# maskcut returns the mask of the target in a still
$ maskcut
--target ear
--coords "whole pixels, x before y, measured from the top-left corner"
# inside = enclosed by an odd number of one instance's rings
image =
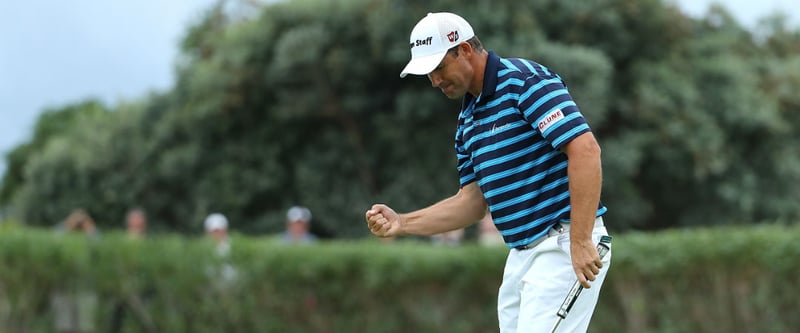
[[[463,42],[459,44],[459,52],[467,57],[467,59],[471,58],[473,51],[472,45],[471,45],[467,42]]]

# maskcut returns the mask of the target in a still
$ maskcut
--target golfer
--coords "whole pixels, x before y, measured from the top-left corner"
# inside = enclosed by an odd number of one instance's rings
[[[400,75],[427,75],[432,85],[449,98],[463,100],[454,141],[461,187],[456,194],[426,208],[400,215],[387,205],[375,204],[366,213],[367,226],[376,236],[431,235],[466,227],[480,220],[488,207],[494,222],[510,251],[507,258],[498,297],[498,316],[501,333],[525,333],[548,332],[556,320],[556,313],[576,278],[585,288],[567,317],[558,328],[558,332],[586,332],[611,258],[610,253],[601,260],[596,249],[600,236],[608,234],[601,218],[607,208],[600,203],[602,175],[599,145],[561,78],[551,70],[533,61],[515,58],[502,58],[484,48],[467,21],[453,13],[430,13],[416,24],[410,35],[411,59]]]

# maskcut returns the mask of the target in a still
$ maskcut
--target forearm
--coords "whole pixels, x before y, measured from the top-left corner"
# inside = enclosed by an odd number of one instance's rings
[[[570,229],[570,252],[573,268],[579,281],[584,288],[591,288],[589,281],[594,281],[600,269],[603,265],[592,239],[593,226],[599,203],[602,183],[602,175],[600,153],[600,148],[591,132],[587,132],[570,141],[565,148],[568,159],[567,173],[568,171],[571,212],[570,217],[571,222]]]
[[[448,231],[460,229],[473,224],[480,220],[484,216],[486,209],[486,204],[481,192],[475,183],[472,183],[459,190],[455,195],[439,202],[426,208],[400,215],[402,227],[402,233],[406,235],[411,235],[428,236]]]
[[[600,198],[602,183],[602,168],[599,148],[592,137],[591,141],[579,147],[575,153],[569,155],[568,170],[571,211],[570,217],[571,223],[570,231],[571,239],[576,240],[590,240]]]

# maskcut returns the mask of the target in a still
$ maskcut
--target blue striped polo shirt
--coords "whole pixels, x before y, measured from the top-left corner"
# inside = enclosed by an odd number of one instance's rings
[[[560,77],[538,63],[524,59],[500,58],[493,52],[489,52],[481,94],[477,98],[468,93],[464,98],[455,139],[455,143],[461,187],[476,180],[487,202],[495,224],[509,248],[526,245],[545,235],[557,222],[569,222],[570,204],[567,171],[567,156],[560,149],[569,142],[590,129]],[[600,202],[596,216],[604,214],[606,209]]]

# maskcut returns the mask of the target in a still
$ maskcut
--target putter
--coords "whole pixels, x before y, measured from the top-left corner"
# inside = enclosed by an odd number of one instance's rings
[[[557,313],[557,319],[550,333],[555,333],[557,328],[563,319],[565,319],[584,287],[577,281],[575,281],[568,294]],[[602,236],[597,246],[597,250],[600,258],[602,259],[609,251],[612,238],[611,236]]]

